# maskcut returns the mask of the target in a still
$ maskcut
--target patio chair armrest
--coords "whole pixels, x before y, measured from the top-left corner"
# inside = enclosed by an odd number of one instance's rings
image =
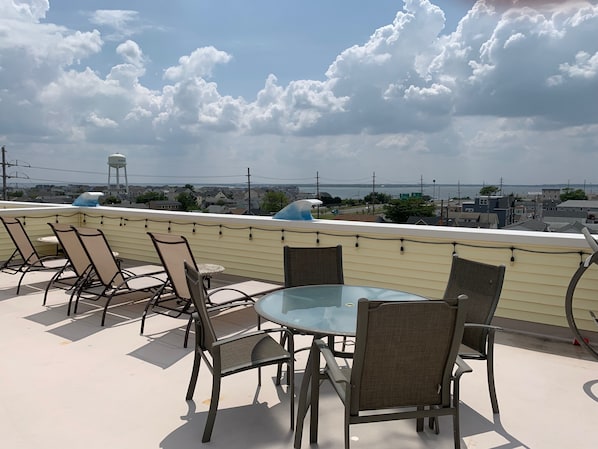
[[[465,323],[464,326],[466,328],[483,328],[487,329],[492,332],[497,331],[502,331],[503,329],[504,328],[498,326],[490,325],[475,323]]]
[[[247,300],[242,299],[238,300],[231,300],[230,302],[220,303],[208,303],[207,309],[208,313],[219,312],[223,310],[228,310],[237,307],[246,307],[251,304]]]
[[[65,266],[66,265],[70,262],[64,256],[48,255],[44,256],[39,257],[37,262],[31,263],[32,268],[33,267],[42,267],[44,266],[44,262],[59,261],[63,261]]]
[[[452,377],[458,381],[462,374],[473,372],[473,369],[459,356],[457,356],[455,363],[457,366],[457,368]]]
[[[271,328],[267,329],[263,329],[241,334],[223,338],[213,343],[213,347],[221,346],[231,342],[238,341],[247,338],[259,335],[267,334],[276,332],[287,333],[289,338],[287,340],[289,343],[289,353],[293,354],[292,353],[293,349],[293,342],[292,335],[288,329],[284,328]]]
[[[163,271],[159,271],[146,273],[135,274],[127,270],[120,270],[124,273],[130,275],[130,277],[128,277],[118,284],[114,285],[113,283],[113,287],[117,290],[121,289],[123,286],[127,286],[129,282],[141,279],[148,278],[157,281],[156,285],[153,285],[149,288],[155,288],[160,289],[169,281],[163,277],[159,277],[159,275],[163,275],[167,272]]]
[[[246,293],[241,290],[236,288],[226,287],[221,287],[215,289],[209,290],[207,294],[208,300],[211,303],[211,296],[219,292],[226,291],[230,291],[238,293],[240,297],[224,301],[220,303],[214,303],[219,305],[230,304],[237,302],[255,303],[255,299]]]
[[[316,345],[319,351],[323,356],[327,366],[327,371],[330,378],[333,382],[338,383],[348,383],[348,380],[340,368],[335,358],[334,354],[330,348],[323,340],[319,339],[315,339],[313,344]]]
[[[143,273],[136,273],[130,270],[126,269],[121,269],[122,273],[127,274],[129,277],[125,280],[130,280],[142,278],[150,278],[158,280],[162,282],[168,282],[168,277],[165,278],[166,272],[164,269]]]

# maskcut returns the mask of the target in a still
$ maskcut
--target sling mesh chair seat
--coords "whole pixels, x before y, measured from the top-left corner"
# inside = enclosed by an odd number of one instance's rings
[[[18,283],[16,293],[18,296],[24,278],[27,273],[38,271],[61,271],[69,261],[65,258],[56,256],[40,256],[27,234],[23,225],[19,219],[14,217],[0,217],[4,225],[16,248],[12,255],[0,266],[0,270],[12,274],[21,274]]]
[[[188,338],[192,323],[191,315],[193,308],[190,291],[185,276],[184,263],[187,262],[197,270],[198,266],[193,255],[188,241],[184,236],[178,235],[147,232],[150,238],[165,270],[167,277],[164,283],[146,305],[141,321],[141,335],[144,331],[146,318],[150,310],[155,313],[178,317],[184,314],[189,316],[184,339],[184,348],[188,343]],[[204,285],[208,309],[217,306],[220,311],[228,304],[233,304],[237,308],[243,300],[246,305],[253,306],[255,297],[280,288],[278,284],[272,284],[259,281],[245,281],[219,288],[207,289],[207,281]]]
[[[76,314],[80,298],[96,301],[104,298],[105,302],[100,325],[104,326],[108,309],[111,303],[115,299],[130,303],[150,299],[165,282],[165,275],[162,267],[153,265],[137,267],[129,269],[122,269],[104,234],[100,229],[77,227],[73,227],[90,262],[90,269],[87,274],[87,278],[80,284],[75,293],[69,300],[69,308],[74,299],[75,303],[74,310]],[[97,282],[87,282],[93,276],[97,277]]]
[[[462,359],[481,360],[486,360],[488,384],[493,413],[500,413],[495,389],[494,370],[494,347],[495,331],[501,329],[491,325],[501,294],[505,273],[505,265],[496,266],[469,260],[454,256],[444,298],[450,298],[460,294],[468,295],[469,301],[464,334],[459,354]]]
[[[195,341],[194,362],[189,385],[187,390],[186,399],[192,400],[198,378],[201,360],[205,362],[212,374],[212,390],[208,415],[203,433],[202,442],[210,441],[218,407],[222,378],[237,373],[252,369],[258,369],[258,384],[261,385],[261,367],[283,363],[289,366],[290,377],[287,382],[290,407],[290,416],[291,430],[294,425],[294,374],[293,345],[292,337],[288,339],[288,350],[281,346],[270,334],[276,332],[289,332],[285,328],[259,330],[226,338],[218,338],[215,332],[207,306],[207,299],[205,294],[204,279],[192,264],[185,262],[185,271],[191,297],[194,304],[194,310],[192,315],[196,336]],[[230,304],[226,306],[228,310],[235,305]]]
[[[464,295],[453,301],[421,301],[407,302],[359,300],[354,354],[352,368],[348,369],[339,366],[331,349],[320,339],[314,340],[310,357],[319,359],[321,354],[327,363],[322,376],[329,380],[344,405],[344,437],[346,449],[350,447],[350,425],[363,423],[416,418],[418,432],[423,430],[424,417],[452,416],[454,445],[456,449],[460,448],[459,411],[459,381],[462,374],[471,370],[457,355],[463,332],[467,299]],[[312,376],[311,386],[317,402],[320,376]],[[301,447],[302,420],[297,423],[295,449]],[[317,432],[312,429],[312,443],[317,442]],[[317,429],[317,403],[310,403],[315,409],[315,420]],[[306,410],[306,403],[299,403],[299,410]],[[301,401],[305,400],[302,393]]]

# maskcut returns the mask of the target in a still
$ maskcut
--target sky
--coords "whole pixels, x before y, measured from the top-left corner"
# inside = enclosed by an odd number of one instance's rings
[[[28,0],[0,0],[0,145],[4,145],[7,185],[108,182],[108,156],[117,153],[126,157],[129,184],[229,184],[250,181],[256,184],[362,183],[491,184],[598,184],[598,0],[543,1],[537,0],[377,0],[369,3],[362,0],[171,0],[167,3],[141,0]]]

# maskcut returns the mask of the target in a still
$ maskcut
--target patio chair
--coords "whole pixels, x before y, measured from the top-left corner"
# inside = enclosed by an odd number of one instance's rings
[[[145,326],[145,320],[150,310],[155,313],[178,317],[187,313],[189,317],[184,338],[184,348],[188,343],[188,337],[192,324],[191,314],[193,310],[190,292],[185,278],[184,263],[187,262],[197,270],[198,266],[196,262],[187,239],[182,235],[164,234],[147,232],[158,254],[167,276],[166,281],[146,305],[141,321],[141,334],[143,334]],[[259,296],[279,288],[279,285],[256,281],[247,281],[233,284],[220,288],[208,289],[208,280],[204,276],[206,299],[208,308],[218,305],[220,310],[227,304],[238,306],[240,301],[244,301],[245,305],[253,306],[255,296]]]
[[[54,234],[58,240],[60,247],[68,262],[63,268],[54,275],[48,283],[45,290],[43,302],[45,306],[50,288],[57,287],[71,292],[71,296],[75,294],[81,283],[85,281],[89,282],[93,279],[98,279],[88,274],[91,268],[91,264],[80,241],[77,236],[76,232],[70,224],[52,223],[48,223]],[[71,303],[69,300],[69,307],[66,314],[70,316],[70,307]]]
[[[467,297],[463,296],[454,301],[377,301],[359,300],[354,354],[352,368],[340,368],[332,350],[320,338],[313,341],[311,357],[324,356],[326,364],[323,374],[324,378],[329,380],[344,405],[344,436],[346,449],[350,447],[350,425],[363,423],[416,418],[418,432],[423,431],[423,421],[425,417],[452,416],[454,444],[456,449],[460,448],[459,411],[459,381],[462,374],[472,370],[458,357],[458,349],[462,337]],[[297,424],[295,448],[299,448],[301,444],[301,425]],[[319,376],[313,376],[311,384],[312,389],[319,389]],[[311,443],[317,442],[317,432],[313,431]],[[317,430],[317,411],[313,416]],[[299,410],[305,409],[305,404],[299,404]],[[311,406],[318,407],[317,402]]]
[[[226,376],[252,369],[258,369],[258,385],[261,385],[261,367],[281,363],[288,364],[290,376],[287,383],[290,406],[290,427],[294,428],[294,375],[293,342],[292,338],[288,338],[288,350],[283,347],[271,337],[270,333],[280,332],[287,333],[288,329],[276,328],[256,331],[225,338],[218,338],[213,327],[208,309],[204,286],[204,279],[191,263],[185,262],[185,272],[189,290],[194,306],[193,321],[196,334],[193,369],[186,395],[186,400],[192,400],[199,373],[201,360],[204,360],[212,374],[212,390],[208,415],[203,433],[202,442],[210,441],[218,407],[222,378]],[[223,307],[229,309],[235,305],[229,304]],[[246,306],[243,301],[240,306]]]
[[[129,269],[122,269],[104,234],[100,229],[77,227],[72,227],[76,232],[78,238],[90,262],[90,269],[87,274],[87,278],[81,283],[69,301],[69,308],[75,298],[74,313],[77,313],[78,303],[81,298],[88,300],[96,301],[101,299],[105,300],[100,326],[104,326],[107,312],[112,301],[117,298],[130,303],[151,298],[165,282],[165,275],[162,267],[153,265],[137,267]],[[97,282],[87,283],[91,276],[97,276]]]
[[[284,267],[285,287],[292,287],[308,285],[331,284],[344,284],[344,279],[342,257],[342,245],[332,247],[284,247]]]
[[[495,388],[494,371],[494,347],[495,331],[501,329],[491,324],[501,293],[505,272],[505,265],[496,266],[469,260],[454,256],[444,298],[450,298],[463,293],[469,297],[469,303],[463,339],[458,353],[462,359],[486,360],[488,385],[493,413],[498,415],[499,409]]]
[[[334,284],[344,284],[344,278],[342,258],[342,246],[338,245],[333,247],[296,247],[284,246],[283,250],[284,272],[285,288],[309,285]],[[345,351],[346,338],[343,338],[343,343],[342,350]],[[329,343],[332,345],[334,338],[330,336]],[[298,351],[309,349],[308,347],[295,350]],[[280,380],[281,373],[279,371],[278,378]],[[294,330],[292,334],[298,334]],[[284,344],[283,340],[280,344]]]
[[[35,271],[60,271],[68,263],[67,259],[57,256],[40,256],[36,249],[33,245],[21,222],[18,218],[10,217],[0,217],[4,225],[16,248],[10,257],[0,266],[0,270],[12,274],[16,274],[21,273],[17,287],[16,294],[19,294],[22,282],[26,274]]]
[[[184,314],[190,315],[192,306],[190,294],[185,277],[184,266],[185,261],[198,268],[185,236],[147,232],[156,250],[167,276],[166,281],[146,305],[142,316],[140,334],[144,332],[146,318],[150,309],[155,313],[171,316],[177,318]],[[186,344],[187,334],[184,339]]]

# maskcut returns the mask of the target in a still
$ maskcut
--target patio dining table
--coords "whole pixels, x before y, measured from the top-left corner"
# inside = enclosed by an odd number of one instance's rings
[[[314,339],[325,336],[356,336],[357,304],[360,298],[366,298],[370,300],[395,301],[420,301],[429,299],[422,296],[403,291],[393,289],[351,285],[312,285],[281,289],[263,296],[255,303],[255,310],[261,317],[304,334],[313,335]],[[318,393],[316,388],[310,387],[311,383],[319,381],[319,358],[316,351],[310,351],[300,389],[294,447],[299,449],[304,420],[311,404],[310,431],[310,442],[315,442],[317,434]],[[311,399],[307,400],[311,389]]]

